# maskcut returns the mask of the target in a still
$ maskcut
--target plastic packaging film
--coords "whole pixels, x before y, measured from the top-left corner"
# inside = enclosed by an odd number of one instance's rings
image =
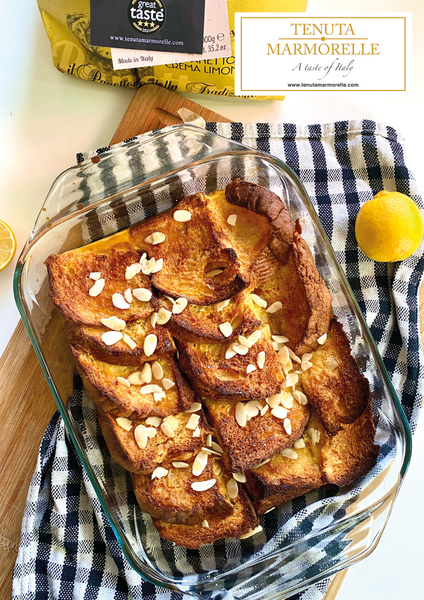
[[[232,56],[221,58],[157,66],[150,66],[137,69],[113,70],[110,48],[90,46],[90,0],[37,0],[45,28],[50,41],[53,63],[58,70],[86,80],[118,86],[137,88],[146,84],[155,84],[174,91],[199,93],[208,95],[227,96],[234,96],[234,25],[236,12],[305,12],[308,0],[265,0],[261,4],[254,0],[227,0],[228,13],[232,47]],[[282,100],[283,96],[273,97]],[[254,99],[262,99],[258,95]]]

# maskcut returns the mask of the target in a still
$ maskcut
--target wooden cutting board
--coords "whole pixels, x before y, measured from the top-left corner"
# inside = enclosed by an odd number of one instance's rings
[[[19,545],[21,524],[28,487],[35,467],[39,445],[45,430],[57,407],[21,320],[0,360],[0,479],[2,483],[0,493],[0,599],[11,597],[12,573]],[[175,93],[153,85],[146,85],[136,92],[110,143],[117,143],[123,140],[151,130],[182,122],[177,113],[180,108],[187,108],[201,116],[207,121],[230,122],[230,120],[204,107]],[[324,600],[334,600],[346,574],[345,570],[335,577]],[[420,310],[420,326],[423,331],[424,314]]]

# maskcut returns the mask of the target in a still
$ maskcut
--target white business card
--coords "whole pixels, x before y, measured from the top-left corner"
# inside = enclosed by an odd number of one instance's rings
[[[203,44],[203,54],[195,54],[168,52],[156,52],[144,51],[115,48],[111,48],[112,57],[114,70],[119,70],[133,68],[141,68],[150,66],[179,63],[200,60],[221,58],[231,56],[231,45],[228,21],[227,4],[226,0],[206,0],[205,7],[204,37]]]
[[[293,91],[335,92],[346,91],[383,91],[396,92],[409,90],[409,72],[411,37],[411,17],[410,13],[324,14],[310,16],[304,13],[236,13],[235,86],[237,95],[271,95]]]

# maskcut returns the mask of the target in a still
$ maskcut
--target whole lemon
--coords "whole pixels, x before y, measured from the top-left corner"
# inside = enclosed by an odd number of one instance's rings
[[[419,246],[422,240],[424,232],[423,218],[419,209],[412,199],[401,193],[395,192],[381,191],[374,198],[363,205],[357,216],[355,227],[355,233],[358,244],[362,251],[370,258],[379,262],[393,262],[403,260],[413,254]]]

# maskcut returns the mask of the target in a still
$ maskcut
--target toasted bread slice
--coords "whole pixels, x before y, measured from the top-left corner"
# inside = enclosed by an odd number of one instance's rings
[[[161,537],[175,543],[176,545],[188,548],[197,549],[203,544],[210,544],[219,539],[224,538],[239,538],[258,526],[258,519],[251,501],[242,486],[239,486],[239,493],[237,499],[233,503],[234,510],[229,516],[222,518],[221,516],[211,515],[207,520],[207,525],[203,523],[195,525],[175,524],[167,523],[161,520],[153,519],[153,523]],[[198,502],[202,502],[204,492],[198,492]]]
[[[313,367],[304,372],[302,376],[302,385],[309,400],[316,410],[329,435],[334,435],[343,428],[345,424],[353,423],[363,412],[370,402],[370,390],[368,380],[360,373],[359,368],[351,353],[349,341],[341,325],[335,317],[332,317],[327,338],[324,344],[315,351],[311,360]]]
[[[274,255],[284,264],[287,258],[290,245],[292,241],[292,226],[289,211],[280,197],[268,189],[258,185],[237,179],[229,183],[226,187],[225,193],[227,201],[231,204],[246,208],[268,218],[271,224],[272,236],[269,246]]]
[[[132,475],[134,490],[140,508],[154,518],[165,522],[192,525],[200,523],[211,516],[215,518],[224,518],[233,512],[233,505],[228,495],[225,477],[220,473],[216,463],[211,455],[207,456],[207,463],[202,473],[196,477],[193,473],[193,465],[197,455],[193,454],[189,462],[182,462],[187,467],[177,468],[171,463],[167,468],[168,473],[162,477],[152,479],[152,475]],[[194,483],[206,482],[213,479],[217,481],[210,489],[201,492],[196,491],[190,486]],[[181,461],[174,461],[177,466]]]
[[[179,361],[182,371],[186,372],[195,389],[200,395],[212,398],[219,398],[236,399],[241,398],[256,399],[268,397],[281,391],[285,381],[283,372],[272,344],[268,325],[264,324],[259,329],[261,337],[248,351],[245,355],[236,354],[232,358],[226,359],[226,353],[234,343],[212,343],[196,344],[180,342],[181,350]],[[258,367],[258,355],[263,352],[265,356],[263,368]],[[254,365],[256,369],[247,374],[248,364]]]
[[[185,297],[191,304],[208,305],[230,298],[250,284],[250,267],[256,256],[267,244],[270,236],[270,229],[267,219],[244,209],[237,209],[239,224],[234,227],[225,222],[221,223],[220,216],[224,209],[218,209],[219,204],[226,204],[223,192],[213,201],[203,194],[196,194],[181,201],[176,208],[146,221],[135,225],[130,230],[130,237],[135,246],[157,260],[164,258],[163,268],[151,276],[155,287],[172,298]],[[154,245],[145,242],[155,231],[165,234],[165,241]],[[190,221],[180,222],[174,219],[175,211],[189,211]],[[220,275],[208,275],[217,269],[223,270]],[[234,234],[234,230],[241,232],[238,236]]]
[[[287,344],[298,355],[314,350],[318,346],[317,339],[327,332],[331,316],[331,309],[332,297],[315,266],[313,258],[308,246],[297,231],[293,231],[293,239],[286,263],[276,267],[275,259],[262,253],[254,265],[257,284],[254,293],[266,300],[268,309],[276,302],[281,302],[281,308],[272,314],[263,308],[262,316],[268,318],[272,333],[286,336],[289,340]],[[267,278],[266,273],[272,274]]]
[[[96,406],[99,422],[105,441],[112,456],[122,466],[130,472],[146,474],[151,473],[157,466],[168,466],[172,460],[192,460],[192,453],[201,448],[205,443],[205,438],[210,429],[202,412],[197,412],[201,417],[198,424],[199,435],[193,436],[194,431],[185,427],[190,417],[190,414],[182,412],[175,415],[178,425],[174,432],[174,437],[170,437],[163,432],[161,425],[151,418],[147,424],[145,419],[132,418],[128,424],[132,428],[128,431],[120,425],[121,421],[109,412],[105,412],[100,405]],[[153,435],[153,428],[156,432],[153,437],[147,439],[147,444],[144,448],[140,447],[135,438],[135,430],[140,424],[150,429],[149,433]],[[157,417],[157,421],[162,421]]]
[[[374,444],[375,430],[371,402],[369,402],[363,413],[354,423],[347,425],[334,436],[329,436],[322,449],[321,460],[321,466],[324,478],[326,482],[342,487],[349,485],[355,480],[369,472],[375,465],[381,448]]]
[[[267,463],[246,473],[248,488],[254,499],[256,509],[260,515],[273,507],[304,494],[324,484],[332,484],[342,487],[349,485],[358,478],[362,477],[375,466],[380,447],[374,444],[374,435],[375,431],[371,404],[370,402],[362,415],[354,422],[334,436],[328,436],[314,409],[303,437],[305,447],[292,449],[298,457],[292,458],[277,454]]]
[[[202,306],[190,304],[179,314],[172,314],[167,326],[170,332],[179,340],[195,343],[214,342],[225,342],[235,340],[241,335],[247,336],[261,325],[261,321],[258,317],[250,296],[252,289],[250,286],[227,301],[207,306]],[[230,322],[233,330],[229,337],[225,337],[219,327],[222,322]],[[166,298],[160,298],[160,304],[170,311],[172,310],[172,305],[170,300]]]
[[[250,493],[254,500],[255,507],[259,515],[268,510],[319,487],[325,483],[320,465],[321,450],[327,439],[324,428],[317,418],[316,412],[312,410],[310,420],[302,438],[304,444],[304,448],[291,448],[295,454],[296,458],[287,457],[278,452],[266,463],[246,472],[247,484]],[[316,434],[312,435],[312,428],[319,433],[318,441]]]
[[[58,255],[50,255],[45,262],[48,270],[51,299],[66,318],[85,325],[96,326],[102,326],[101,319],[116,316],[127,322],[136,319],[146,317],[152,313],[157,307],[157,299],[154,295],[149,302],[138,301],[134,296],[129,308],[120,309],[113,305],[112,298],[113,294],[118,293],[122,294],[128,289],[144,288],[150,291],[152,290],[150,278],[140,272],[128,281],[125,277],[127,267],[135,263],[139,263],[140,257],[139,253],[133,250],[117,249],[112,248],[107,253],[99,254],[86,248],[74,250]],[[101,292],[96,296],[91,296],[89,292],[93,285],[97,285],[96,281],[89,277],[91,273],[100,273],[100,279],[104,281],[104,286]]]
[[[247,421],[245,426],[241,427],[236,419],[236,403],[226,400],[204,400],[210,422],[215,427],[220,445],[224,449],[223,460],[227,468],[233,472],[243,472],[248,469],[263,462],[282,449],[290,447],[301,437],[309,418],[309,406],[301,405],[294,401],[291,409],[287,410],[286,418],[277,418],[272,413],[270,407],[264,415],[259,414]],[[258,405],[261,411],[266,405],[266,401],[261,401]],[[285,419],[290,419],[291,433],[287,423]]]
[[[102,339],[102,335],[109,330],[105,327],[93,327],[85,325],[79,325],[71,321],[65,322],[64,332],[71,344],[86,353],[91,354],[103,361],[113,364],[128,366],[136,366],[163,356],[172,355],[176,352],[176,347],[170,334],[166,328],[157,325],[153,328],[150,317],[139,319],[128,323],[122,333],[127,335],[137,345],[132,350],[125,341],[121,340],[112,345],[106,345]],[[152,355],[146,356],[144,349],[144,342],[147,336],[152,334],[156,335],[157,341],[156,349]]]
[[[150,416],[156,416],[165,417],[169,415],[174,415],[190,407],[194,399],[194,393],[185,379],[182,375],[174,358],[161,357],[156,360],[162,367],[164,378],[171,380],[175,385],[165,390],[161,381],[152,380],[150,384],[131,385],[128,387],[117,378],[127,379],[130,375],[139,372],[138,368],[111,364],[99,360],[91,355],[71,346],[77,368],[86,389],[94,402],[100,405],[105,412],[109,412],[116,417],[135,417],[142,418]],[[165,397],[155,400],[154,393],[142,393],[145,385],[153,385],[164,391]]]

